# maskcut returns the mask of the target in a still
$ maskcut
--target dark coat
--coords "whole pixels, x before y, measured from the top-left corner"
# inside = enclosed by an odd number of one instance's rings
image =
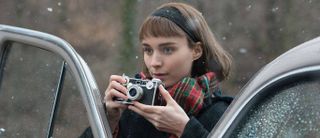
[[[215,125],[218,121],[233,99],[230,97],[223,97],[216,93],[214,98],[207,99],[204,107],[201,111],[197,116],[191,116],[189,121],[187,124],[181,137],[184,138],[203,138],[207,137],[210,132]],[[120,120],[118,138],[167,138],[170,134],[163,132],[159,131],[149,122],[141,116],[134,112],[129,110],[124,111]]]
[[[214,97],[206,100],[205,102],[205,106],[197,116],[190,116],[190,120],[186,125],[183,133],[181,138],[206,138],[210,132],[216,124],[220,118],[231,102],[233,98],[229,97],[223,97],[218,93],[214,93],[215,95]],[[118,138],[167,138],[170,134],[163,132],[159,131],[149,122],[141,116],[130,110],[125,110],[122,114],[119,125],[119,129]],[[90,127],[80,136],[83,138],[93,137]]]

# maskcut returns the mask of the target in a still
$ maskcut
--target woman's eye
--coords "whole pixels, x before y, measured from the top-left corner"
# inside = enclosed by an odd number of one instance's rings
[[[147,54],[147,55],[151,55],[153,52],[154,51],[150,48],[145,48],[147,47],[143,48],[143,52]]]
[[[163,53],[167,55],[172,54],[172,53],[174,49],[170,47],[167,47],[163,48]]]

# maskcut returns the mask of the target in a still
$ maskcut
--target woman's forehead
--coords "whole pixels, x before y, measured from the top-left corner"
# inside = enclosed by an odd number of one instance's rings
[[[147,43],[161,43],[159,42],[164,43],[174,43],[183,42],[187,42],[186,36],[180,36],[164,37],[160,37],[148,36],[150,37],[146,37],[141,40],[141,42],[142,44]]]
[[[155,37],[167,37],[178,36],[182,36],[186,34],[176,25],[176,24],[169,20],[165,18],[161,17],[150,17],[144,22],[140,29],[139,35],[140,33],[140,39],[144,39],[143,38],[152,36]]]

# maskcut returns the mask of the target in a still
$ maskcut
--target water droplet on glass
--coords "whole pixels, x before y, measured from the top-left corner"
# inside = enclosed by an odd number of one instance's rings
[[[53,10],[53,8],[49,7],[46,9],[50,12],[54,11]]]
[[[21,57],[18,59],[21,61],[25,60]]]
[[[232,22],[228,22],[228,25],[231,26],[234,24]]]
[[[57,2],[59,3],[56,5],[61,6],[61,2]]]
[[[137,56],[134,58],[138,59],[140,57]]]

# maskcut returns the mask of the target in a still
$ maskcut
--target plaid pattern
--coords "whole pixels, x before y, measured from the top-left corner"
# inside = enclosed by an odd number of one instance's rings
[[[199,77],[195,78],[186,77],[176,84],[171,88],[168,90],[171,95],[175,100],[185,111],[189,116],[192,115],[196,115],[202,108],[204,103],[204,99],[205,99],[212,96],[215,88],[217,88],[218,84],[218,81],[215,75],[215,73],[211,72],[209,72]]]
[[[209,72],[197,78],[186,77],[170,88],[168,91],[173,98],[184,110],[187,114],[189,116],[194,116],[198,114],[200,112],[204,105],[204,99],[211,97],[216,90],[219,90],[218,84],[218,80],[215,73],[213,72]],[[146,75],[141,72],[137,75],[142,79],[147,79]],[[161,105],[166,105],[163,103],[165,103],[164,99],[158,97],[160,101]],[[168,138],[177,138],[177,136],[171,134]],[[147,78],[150,79],[152,78]]]
[[[196,78],[186,77],[173,86],[168,90],[170,94],[175,100],[184,110],[188,115],[188,116],[195,115],[202,109],[204,103],[204,99],[205,99],[212,96],[214,91],[218,88],[218,81],[214,72],[209,72],[205,74]],[[142,73],[139,74],[142,79],[146,79],[146,76]],[[162,104],[160,105],[164,105],[163,99],[158,99],[160,100]]]

